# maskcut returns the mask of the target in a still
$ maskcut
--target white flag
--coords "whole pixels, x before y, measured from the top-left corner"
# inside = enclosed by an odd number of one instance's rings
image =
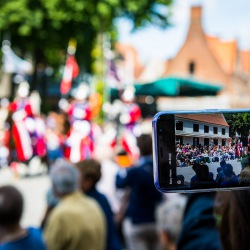
[[[27,74],[31,74],[33,69],[32,65],[31,63],[27,61],[22,59],[16,55],[10,47],[9,45],[4,45],[2,46],[3,58],[3,71],[7,73]]]

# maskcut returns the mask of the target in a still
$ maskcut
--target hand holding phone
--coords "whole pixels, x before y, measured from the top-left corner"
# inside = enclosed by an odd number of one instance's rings
[[[250,168],[249,164],[250,142],[250,109],[236,110],[206,110],[184,111],[172,111],[160,112],[156,114],[153,120],[154,174],[155,186],[162,192],[199,192],[250,188]]]

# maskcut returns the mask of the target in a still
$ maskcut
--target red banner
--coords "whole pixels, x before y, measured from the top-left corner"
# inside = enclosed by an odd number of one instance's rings
[[[64,68],[63,76],[61,84],[60,89],[61,94],[66,94],[70,91],[72,84],[72,80],[76,77],[78,76],[79,72],[79,67],[77,63],[74,55],[68,55],[66,62],[66,64]]]

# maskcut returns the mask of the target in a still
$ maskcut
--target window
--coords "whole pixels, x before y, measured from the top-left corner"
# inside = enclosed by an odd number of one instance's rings
[[[213,132],[214,134],[218,134],[218,128],[217,127],[213,127]]]
[[[184,131],[183,130],[183,122],[181,121],[176,121],[176,130]]]
[[[226,132],[225,128],[222,128],[222,135],[225,135],[225,130]]]
[[[193,124],[193,132],[199,132],[199,124]]]
[[[193,140],[193,146],[198,146],[199,144],[199,138],[198,137],[194,137]]]
[[[209,133],[209,126],[205,125],[204,126],[204,133]]]
[[[183,145],[183,137],[179,136],[176,136],[176,144]]]
[[[204,144],[205,146],[209,145],[209,138],[204,138]]]
[[[218,138],[214,139],[214,145],[218,145],[218,139],[216,139]]]
[[[195,70],[195,63],[193,61],[189,63],[189,72],[192,76],[194,74]]]

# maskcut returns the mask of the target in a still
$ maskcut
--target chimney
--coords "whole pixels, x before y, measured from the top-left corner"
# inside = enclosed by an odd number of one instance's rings
[[[202,11],[202,7],[200,6],[192,6],[191,8],[190,15],[191,23],[189,24],[201,25]]]

